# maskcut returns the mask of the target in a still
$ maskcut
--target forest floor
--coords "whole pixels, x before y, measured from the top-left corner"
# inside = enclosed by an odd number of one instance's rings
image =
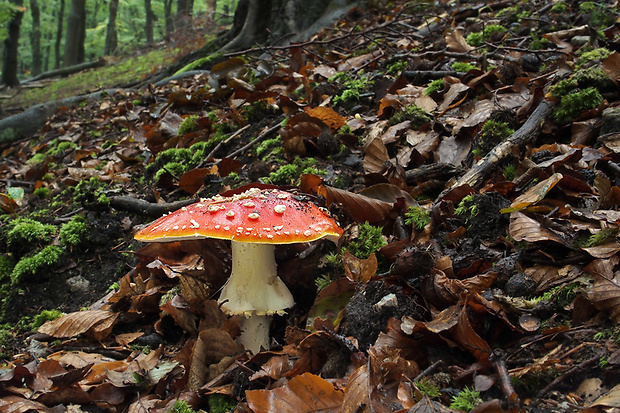
[[[610,411],[620,409],[620,241],[620,146],[618,10],[612,2],[505,1],[461,6],[394,1],[389,8],[352,9],[342,20],[295,47],[273,46],[225,56],[209,72],[138,90],[122,89],[99,100],[59,109],[36,136],[0,146],[0,245],[1,343],[4,363],[0,369],[0,412],[157,412],[202,410],[212,412],[518,412]],[[237,193],[256,186],[288,190],[329,210],[345,231],[337,244],[327,241],[276,246],[279,276],[292,292],[296,305],[272,321],[270,348],[251,355],[233,340],[239,335],[238,318],[225,315],[216,301],[232,265],[229,241],[203,240],[144,244],[134,240],[134,234],[155,218],[203,198]]]

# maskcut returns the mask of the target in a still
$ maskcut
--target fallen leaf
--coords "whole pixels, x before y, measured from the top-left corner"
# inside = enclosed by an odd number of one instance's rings
[[[281,387],[276,388],[272,390],[256,390],[246,391],[246,398],[249,406],[254,413],[307,413],[311,412],[330,413],[339,413],[343,400],[343,393],[335,389],[332,384],[318,376],[309,373],[305,373],[291,379],[288,383]]]
[[[609,312],[611,319],[617,323],[620,323],[620,271],[614,272],[614,268],[618,263],[620,258],[616,255],[608,259],[599,259],[592,262],[583,269],[594,276],[594,284],[588,293],[588,297],[597,309]]]
[[[344,264],[345,274],[349,280],[356,282],[367,283],[375,275],[378,268],[378,262],[375,254],[371,253],[367,259],[361,259],[356,257],[347,251],[344,251],[342,258],[343,264]]]
[[[39,333],[46,334],[58,338],[63,338],[74,337],[78,335],[90,332],[94,332],[99,326],[103,326],[105,330],[116,322],[119,314],[114,312],[103,310],[87,310],[67,314],[57,319],[49,321],[42,325],[38,330]]]

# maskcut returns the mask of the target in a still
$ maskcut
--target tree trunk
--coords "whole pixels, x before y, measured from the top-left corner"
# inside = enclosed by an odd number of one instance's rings
[[[164,0],[164,12],[165,20],[166,38],[169,39],[173,31],[174,31],[174,27],[172,15],[172,4],[173,0]]]
[[[192,28],[191,22],[191,18],[193,9],[193,0],[177,0],[177,6],[176,23],[177,27],[183,27]]]
[[[116,49],[118,45],[118,39],[117,34],[116,21],[118,10],[119,0],[110,0],[109,11],[109,15],[106,36],[104,51],[104,55],[109,55],[113,54]]]
[[[242,50],[256,45],[283,39],[287,42],[303,40],[308,36],[307,30],[314,32],[313,28],[317,28],[331,23],[341,16],[348,10],[352,0],[317,0],[311,1],[273,0],[240,0],[235,11],[234,21],[229,34],[231,40],[223,47],[222,51]]]
[[[145,27],[146,45],[150,45],[154,43],[154,34],[153,36],[154,28],[154,24],[155,16],[152,9],[151,0],[145,0],[145,10],[146,20]]]
[[[70,12],[67,23],[67,30],[65,42],[64,63],[64,67],[67,67],[75,65],[84,61],[85,18],[86,13],[85,6],[85,0],[72,0]]]
[[[61,60],[61,55],[60,51],[63,34],[63,28],[64,10],[65,2],[64,0],[60,0],[57,16],[57,26],[55,46],[54,45],[55,61],[54,68],[56,69],[60,68]]]
[[[38,75],[42,70],[41,40],[40,15],[40,9],[37,0],[30,0],[30,5],[32,20],[31,42],[32,52],[32,67],[31,69],[32,75]]]
[[[23,0],[12,0],[12,4],[20,8],[20,10],[14,10],[8,28],[8,37],[4,40],[3,60],[2,83],[10,87],[18,86],[20,83],[18,77],[18,52],[20,29],[23,12],[21,8],[23,5]]]

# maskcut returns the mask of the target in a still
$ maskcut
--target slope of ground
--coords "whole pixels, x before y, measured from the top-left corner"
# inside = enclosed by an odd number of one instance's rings
[[[227,56],[209,72],[138,91],[121,90],[101,100],[57,111],[37,137],[2,147],[0,171],[1,243],[0,271],[5,365],[0,376],[0,408],[9,411],[108,411],[157,412],[202,410],[216,412],[378,411],[383,412],[454,411],[602,411],[618,407],[620,336],[619,210],[618,35],[615,4],[587,2],[502,2],[462,6],[396,2],[385,8],[353,9],[340,23],[293,47],[268,47]],[[258,184],[293,191],[329,210],[345,230],[337,245],[326,241],[277,247],[278,273],[294,295],[296,306],[273,321],[270,349],[251,355],[236,344],[238,319],[224,315],[216,300],[230,270],[230,245],[221,239],[142,245],[132,235],[153,219],[198,199],[237,192]]]

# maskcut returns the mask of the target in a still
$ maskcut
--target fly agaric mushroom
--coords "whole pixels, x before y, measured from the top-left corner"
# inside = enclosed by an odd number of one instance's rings
[[[218,302],[226,313],[239,316],[242,332],[238,340],[248,350],[257,353],[261,347],[268,348],[270,323],[272,314],[283,314],[286,309],[294,305],[293,297],[284,283],[277,275],[273,245],[309,242],[325,237],[335,242],[342,233],[342,229],[315,204],[298,200],[293,194],[281,190],[252,188],[232,197],[217,196],[197,202],[158,219],[134,235],[137,240],[148,242],[161,242],[208,238],[230,239],[232,251],[232,270],[229,279],[222,289]]]

